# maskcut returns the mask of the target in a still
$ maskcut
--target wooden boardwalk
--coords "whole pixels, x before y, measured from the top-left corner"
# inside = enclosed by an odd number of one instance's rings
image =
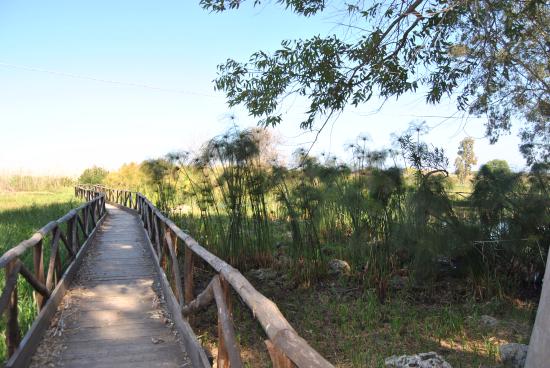
[[[77,185],[74,195],[87,201],[60,218],[45,225],[32,235],[0,256],[0,270],[5,272],[5,283],[0,294],[0,314],[7,316],[2,331],[6,340],[7,368],[21,368],[30,367],[179,367],[211,368],[212,362],[186,319],[213,304],[217,311],[217,345],[215,356],[217,367],[244,368],[233,319],[232,300],[237,294],[240,308],[246,308],[266,332],[264,342],[274,368],[335,368],[297,333],[273,302],[260,293],[239,271],[207,250],[160,211],[142,193],[104,187]],[[30,298],[19,298],[19,288],[24,285],[34,291],[34,304],[39,312],[30,326],[20,326],[20,311]],[[195,290],[194,274],[196,269],[203,271],[200,275],[215,274],[205,288]]]
[[[158,279],[142,225],[138,216],[127,211],[108,205],[108,215],[98,232],[79,271],[75,281],[65,296],[44,339],[33,357],[31,366],[74,367],[192,367],[179,337],[175,332],[159,292]]]

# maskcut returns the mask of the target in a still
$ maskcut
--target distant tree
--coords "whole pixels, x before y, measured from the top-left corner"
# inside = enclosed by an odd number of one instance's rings
[[[150,159],[141,163],[140,168],[146,179],[147,184],[154,190],[156,197],[155,204],[163,211],[168,211],[172,205],[174,205],[176,183],[178,179],[178,171],[173,162],[166,158],[161,158],[157,159]]]
[[[550,156],[550,56],[548,49],[550,43],[550,7],[547,0],[383,0],[331,2],[327,0],[275,0],[283,7],[300,15],[309,16],[327,11],[340,15],[339,23],[345,27],[345,36],[333,35],[282,41],[280,48],[273,52],[257,51],[245,63],[229,59],[219,67],[216,88],[225,92],[231,106],[243,104],[261,125],[277,125],[282,119],[281,99],[293,93],[309,98],[309,104],[301,127],[309,128],[316,124],[325,125],[328,117],[350,105],[356,106],[370,100],[374,94],[384,98],[395,97],[424,88],[427,103],[438,103],[444,96],[455,95],[458,110],[487,118],[486,132],[492,143],[502,134],[509,132],[513,120],[521,123],[522,152],[529,162],[546,161]],[[199,0],[203,8],[217,12],[238,8],[245,0]],[[248,0],[255,6],[262,6],[268,1]]]
[[[79,178],[78,181],[83,184],[102,184],[104,180],[107,176],[109,172],[105,169],[97,166],[93,166],[93,167],[85,169]]]
[[[458,156],[455,160],[455,172],[461,183],[465,183],[466,178],[470,177],[472,165],[477,164],[477,158],[474,153],[474,140],[470,137],[466,137],[460,142],[458,152],[457,151]]]
[[[277,148],[277,144],[280,143],[280,139],[276,136],[270,130],[259,128],[254,128],[249,130],[249,133],[257,144],[259,151],[258,159],[262,165],[270,165],[278,163],[279,159],[279,154]]]
[[[116,188],[121,188],[134,191],[143,191],[146,184],[147,179],[142,169],[140,164],[132,162],[127,164],[123,164],[118,170],[109,172],[107,176],[104,180],[104,184]]]
[[[503,230],[498,227],[507,212],[511,211],[514,205],[514,198],[519,186],[521,185],[521,175],[513,173],[510,169],[508,163],[504,160],[492,160],[481,166],[474,180],[474,190],[471,197],[473,206],[478,210],[481,223],[488,231],[488,237],[495,237],[499,235],[498,231]]]

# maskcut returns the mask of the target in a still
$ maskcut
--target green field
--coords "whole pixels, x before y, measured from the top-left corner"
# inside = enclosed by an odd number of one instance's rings
[[[74,197],[74,191],[72,187],[57,188],[53,191],[13,192],[0,192],[0,254],[32,236],[36,231],[49,222],[57,219],[78,205],[81,201]],[[19,323],[23,334],[27,331],[35,318],[36,310],[31,288],[21,276],[18,281],[19,313]],[[0,360],[4,361],[6,352],[5,339],[4,316],[0,330]],[[28,251],[21,260],[32,270],[32,252]],[[5,276],[2,271],[0,282],[3,288],[5,281]]]
[[[51,192],[0,192],[0,250],[2,253],[24,240],[28,238],[37,230],[49,222],[58,218],[76,206],[80,201],[74,197],[74,192],[73,188],[64,188]]]

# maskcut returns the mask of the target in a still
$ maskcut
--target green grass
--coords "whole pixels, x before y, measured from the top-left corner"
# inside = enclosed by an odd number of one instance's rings
[[[0,252],[2,253],[15,246],[20,242],[28,238],[37,230],[49,222],[57,219],[76,206],[80,201],[75,198],[73,188],[64,188],[54,192],[0,192]]]
[[[66,187],[57,189],[52,192],[0,192],[0,254],[15,246],[32,235],[36,231],[49,222],[57,219],[78,205],[80,201],[74,197],[73,188]],[[19,321],[22,337],[32,323],[37,313],[31,288],[21,276],[18,281],[19,313]],[[6,357],[5,334],[5,315],[0,325],[0,361],[4,361]],[[21,259],[32,271],[32,252],[28,251]],[[0,284],[3,288],[5,281],[5,275],[3,271],[0,275]]]

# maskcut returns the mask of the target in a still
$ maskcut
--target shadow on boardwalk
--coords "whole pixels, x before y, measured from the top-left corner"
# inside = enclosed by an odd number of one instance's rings
[[[85,259],[75,281],[65,296],[45,337],[32,360],[31,367],[113,367],[192,367],[164,306],[152,260],[147,250],[146,239],[138,217],[128,212],[108,205],[108,217],[101,227]]]

